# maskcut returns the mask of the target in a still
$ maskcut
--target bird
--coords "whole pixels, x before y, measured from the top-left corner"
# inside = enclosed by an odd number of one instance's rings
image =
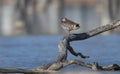
[[[69,35],[70,33],[70,31],[79,29],[80,27],[78,23],[76,23],[69,19],[65,17],[61,19],[61,26],[64,30],[68,32]]]

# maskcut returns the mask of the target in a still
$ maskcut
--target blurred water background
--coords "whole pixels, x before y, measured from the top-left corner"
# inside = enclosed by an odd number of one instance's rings
[[[57,45],[59,41],[62,36],[54,35],[50,35],[48,36],[28,36],[10,37],[1,37],[0,40],[0,68],[20,68],[31,69],[36,68],[43,65],[44,64],[51,62],[55,60],[57,60],[56,59],[58,55],[58,50]],[[76,41],[71,43],[71,44],[75,51],[81,52],[85,55],[89,55],[91,57],[88,59],[83,59],[79,57],[76,57],[72,55],[69,53],[68,55],[68,59],[80,59],[80,60],[85,62],[92,63],[95,61],[99,63],[101,65],[108,65],[116,63],[116,64],[120,64],[120,53],[119,55],[120,48],[120,44],[119,46],[120,40],[120,35],[119,35],[114,34],[105,36],[103,35],[99,35],[95,37],[86,40],[80,41]],[[62,71],[66,71],[77,70],[77,71],[82,70],[89,70],[89,69],[75,65],[72,65],[67,67],[63,69],[62,70]]]
[[[120,18],[120,0],[0,0],[0,68],[19,68],[32,69],[38,67],[42,65],[50,62],[56,60],[56,59],[58,55],[58,50],[57,46],[59,41],[63,36],[66,33],[61,29],[60,24],[60,20],[62,17],[66,17],[80,24],[81,28],[80,30],[74,31],[72,32],[75,33],[80,33],[88,31],[102,25],[105,25],[114,21],[115,20],[119,20]],[[86,55],[88,55],[91,57],[88,59],[82,59],[78,57],[75,57],[70,54],[69,53],[68,59],[79,59],[85,62],[92,63],[93,61],[97,61],[101,65],[107,65],[115,63],[120,65],[120,53],[119,55],[120,47],[120,27],[119,27],[115,29],[104,33],[95,37],[82,41],[73,42],[71,43],[75,51],[79,51]],[[67,67],[61,70],[63,71],[78,70],[76,71],[83,70],[90,70],[76,65],[72,65],[68,67]]]

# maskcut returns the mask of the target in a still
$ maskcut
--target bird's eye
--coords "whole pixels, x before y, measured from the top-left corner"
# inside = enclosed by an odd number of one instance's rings
[[[76,27],[79,27],[79,24],[76,24]]]

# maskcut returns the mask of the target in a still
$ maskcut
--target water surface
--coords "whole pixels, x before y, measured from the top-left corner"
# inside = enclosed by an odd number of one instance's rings
[[[62,36],[49,35],[51,36],[28,36],[10,37],[0,37],[0,68],[18,68],[31,69],[36,68],[42,65],[53,61],[56,60],[56,59],[58,55],[58,50],[57,46],[59,41],[62,37]],[[82,59],[79,57],[75,57],[69,53],[68,55],[68,59],[80,59],[80,60],[88,63],[92,63],[92,62],[96,61],[101,65],[109,65],[115,63],[120,65],[120,35],[116,35],[110,34],[112,35],[103,36],[105,35],[100,35],[90,38],[86,40],[78,41],[73,41],[71,44],[75,51],[81,52],[85,55],[89,55],[91,57],[88,59]],[[61,70],[64,70],[62,71],[76,70],[87,70],[86,68],[75,65],[70,65],[72,66],[67,67]]]

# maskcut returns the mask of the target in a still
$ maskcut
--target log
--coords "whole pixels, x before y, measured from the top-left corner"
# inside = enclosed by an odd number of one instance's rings
[[[106,66],[100,66],[97,62],[93,62],[93,64],[83,62],[79,60],[67,60],[67,50],[71,52],[71,54],[73,54],[75,56],[80,56],[82,58],[89,58],[89,56],[86,56],[79,52],[75,52],[71,46],[70,47],[70,43],[71,41],[84,40],[97,35],[106,31],[114,29],[120,26],[120,21],[116,21],[111,24],[108,24],[104,26],[99,27],[88,32],[76,34],[70,34],[66,36],[61,39],[58,45],[59,51],[59,55],[57,60],[55,61],[42,66],[39,68],[34,69],[30,70],[22,69],[4,69],[0,68],[0,73],[22,73],[29,74],[33,73],[33,74],[37,73],[38,74],[38,73],[49,72],[55,72],[63,68],[72,64],[77,64],[75,65],[83,66],[87,68],[89,68],[96,71],[97,70],[108,71],[115,70],[113,71],[120,70],[120,66],[118,64],[114,64]]]

